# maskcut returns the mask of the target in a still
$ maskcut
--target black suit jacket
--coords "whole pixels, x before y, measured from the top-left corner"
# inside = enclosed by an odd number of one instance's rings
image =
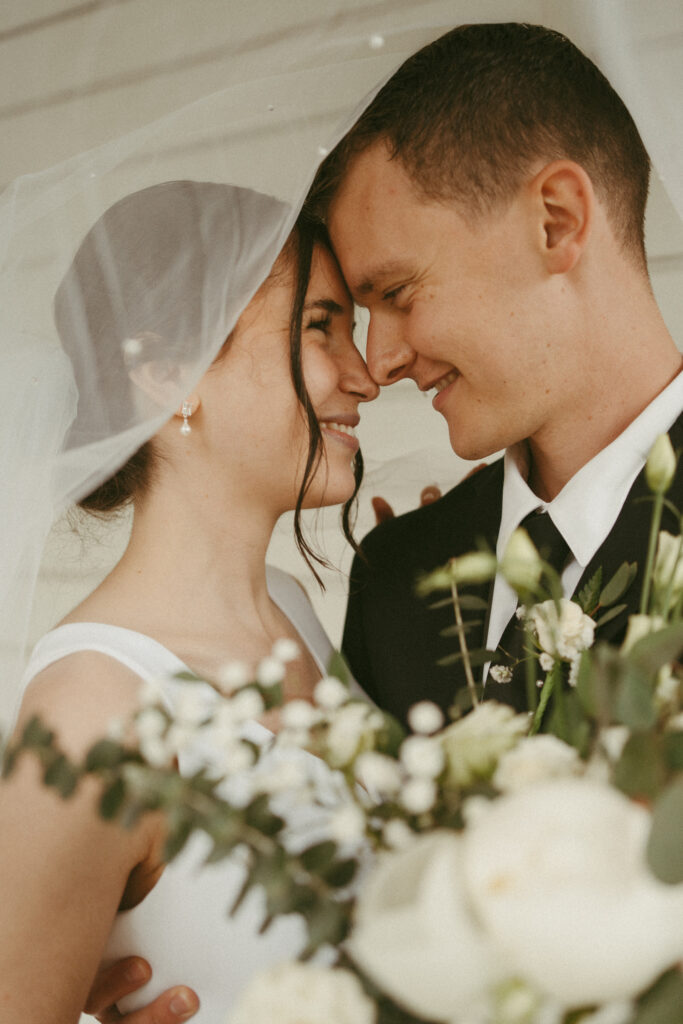
[[[443,594],[425,600],[415,595],[415,580],[421,574],[475,548],[481,541],[495,551],[502,509],[503,460],[493,463],[462,482],[436,502],[376,526],[361,544],[365,558],[355,557],[352,568],[343,649],[356,679],[377,704],[403,720],[412,704],[421,699],[430,699],[447,711],[465,680],[460,663],[439,667],[438,660],[458,650],[457,638],[440,636],[440,631],[454,623],[452,605],[436,609],[428,607]],[[638,562],[638,574],[622,600],[628,607],[600,630],[596,638],[619,642],[624,634],[628,616],[638,609],[652,510],[650,500],[640,500],[649,494],[642,472],[634,483],[614,527],[582,575],[577,590],[602,566],[606,583],[624,561]],[[472,624],[467,636],[470,650],[485,647],[488,613],[465,612],[463,617]],[[678,507],[683,509],[683,465],[667,497]],[[683,414],[669,431],[675,450],[683,449]],[[665,508],[661,528],[679,533],[678,519]],[[492,585],[466,588],[489,601]]]

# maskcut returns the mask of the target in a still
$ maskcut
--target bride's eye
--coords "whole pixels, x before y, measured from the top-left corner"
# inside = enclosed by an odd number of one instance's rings
[[[328,313],[328,315],[309,320],[305,325],[307,330],[318,330],[326,334],[327,334],[331,326],[331,317]]]

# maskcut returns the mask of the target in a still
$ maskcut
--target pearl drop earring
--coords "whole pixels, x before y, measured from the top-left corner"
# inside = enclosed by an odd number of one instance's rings
[[[180,428],[180,431],[183,436],[187,436],[192,433],[192,428],[189,422],[189,417],[193,414],[192,404],[186,400],[182,402],[181,410],[181,414],[183,417],[183,422]]]

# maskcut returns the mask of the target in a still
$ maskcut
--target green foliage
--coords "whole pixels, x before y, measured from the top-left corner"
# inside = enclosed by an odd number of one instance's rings
[[[669,884],[683,884],[683,774],[679,774],[661,793],[655,803],[651,831],[647,848],[647,856],[650,866],[655,874],[660,880]]]

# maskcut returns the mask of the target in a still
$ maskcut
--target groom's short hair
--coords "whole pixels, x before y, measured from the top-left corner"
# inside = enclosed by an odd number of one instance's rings
[[[546,27],[516,23],[461,25],[410,56],[380,90],[352,128],[321,165],[310,198],[323,216],[355,157],[377,142],[386,141],[393,158],[400,160],[420,194],[427,199],[453,199],[475,216],[510,201],[537,160],[567,158],[579,163],[590,176],[598,198],[604,203],[617,238],[639,263],[645,263],[644,222],[650,171],[650,160],[629,111],[600,70],[565,36]]]

